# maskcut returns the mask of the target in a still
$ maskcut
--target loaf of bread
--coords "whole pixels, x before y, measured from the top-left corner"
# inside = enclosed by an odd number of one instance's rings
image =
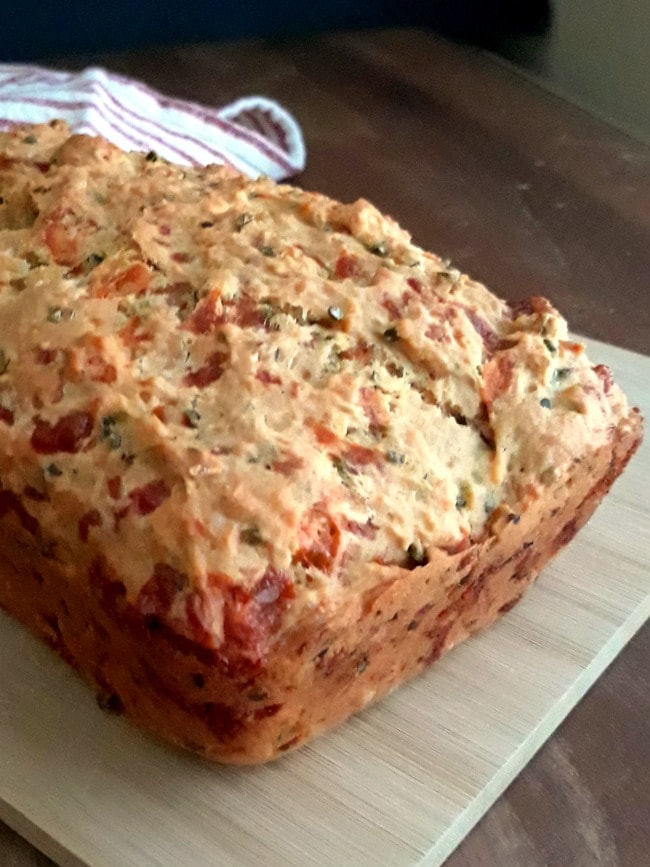
[[[100,701],[175,744],[222,762],[260,762],[282,754],[344,719],[427,667],[450,648],[513,607],[546,562],[585,522],[640,442],[641,422],[603,365],[592,366],[555,309],[542,297],[509,305],[434,255],[415,247],[408,234],[364,200],[348,205],[264,179],[251,182],[227,167],[179,168],[148,154],[126,154],[102,139],[71,135],[63,123],[14,129],[0,138],[0,605],[46,641],[97,689]]]

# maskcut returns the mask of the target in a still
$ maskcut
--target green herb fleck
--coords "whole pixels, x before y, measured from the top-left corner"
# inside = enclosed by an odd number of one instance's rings
[[[37,143],[37,139],[35,135],[31,134],[28,134],[23,140],[24,143],[32,145]]]
[[[417,543],[411,543],[408,547],[406,552],[408,560],[407,567],[412,568],[426,564],[428,560],[427,556],[422,546]]]
[[[393,450],[388,450],[386,453],[386,458],[388,462],[394,464],[401,465],[405,463],[405,455],[397,452]]]
[[[557,348],[553,342],[547,338],[546,337],[543,341],[544,344],[547,349],[551,354],[555,354],[557,352]]]
[[[340,347],[334,344],[329,346],[329,353],[324,363],[323,370],[328,373],[335,373],[339,372],[342,366],[342,360],[340,354]]]
[[[48,264],[48,260],[32,250],[27,250],[24,255],[24,259],[31,268],[37,268]]]
[[[155,162],[159,159],[158,155],[155,151],[151,150],[146,155],[145,159],[149,162]]]
[[[214,226],[214,222],[207,220],[200,222],[200,227],[203,228],[210,228]]]
[[[328,309],[328,314],[333,320],[337,321],[341,321],[344,317],[343,312],[340,307],[334,306],[330,306]]]
[[[125,302],[125,306],[131,315],[144,318],[151,312],[152,306],[151,299],[141,295],[131,300],[131,299]]]
[[[240,540],[244,543],[253,546],[255,546],[264,544],[264,540],[258,527],[254,526],[250,526],[242,529],[240,533]]]
[[[555,370],[553,377],[554,380],[560,382],[567,378],[572,372],[572,368],[560,368]]]
[[[58,322],[62,320],[68,320],[72,318],[74,314],[74,310],[67,308],[49,308],[52,312],[52,319],[49,320],[54,322]]]
[[[121,436],[118,430],[116,430],[117,420],[114,416],[109,415],[101,419],[99,434],[100,441],[106,442],[109,448],[112,450],[120,448],[121,444]]]
[[[383,332],[383,337],[386,342],[391,343],[395,342],[399,340],[399,335],[395,327],[390,327]]]
[[[57,324],[63,319],[69,319],[72,315],[72,311],[69,309],[52,306],[48,308],[47,320],[51,323]]]
[[[91,253],[86,259],[86,265],[89,270],[92,270],[104,261],[105,257],[103,254],[95,253]]]
[[[450,280],[455,283],[460,277],[461,273],[458,269],[454,268],[447,268],[447,269],[439,271],[438,274],[441,278]]]
[[[344,482],[348,482],[351,477],[350,469],[344,460],[339,456],[332,456],[332,462],[340,477]]]
[[[540,400],[540,404],[543,408],[550,409],[551,407],[551,403],[550,399],[545,397]]]
[[[456,508],[459,510],[466,508],[473,502],[473,493],[471,485],[466,482],[462,482],[459,486],[459,488],[456,500]]]
[[[367,247],[368,251],[375,255],[382,257],[386,257],[388,254],[388,249],[383,241],[379,241],[372,244]]]
[[[282,312],[294,319],[298,325],[303,325],[307,323],[307,315],[303,307],[298,305],[291,305],[285,308],[284,307]]]
[[[261,314],[263,318],[264,325],[268,327],[272,325],[273,319],[277,312],[276,308],[270,304],[266,303],[261,305],[260,310]]]
[[[44,467],[44,473],[46,477],[57,477],[63,474],[61,469],[54,463],[50,463]]]
[[[277,254],[274,248],[268,245],[262,245],[260,248],[260,252],[267,257],[275,257]]]
[[[253,220],[253,214],[246,212],[239,214],[235,223],[237,231],[241,231],[241,229]]]

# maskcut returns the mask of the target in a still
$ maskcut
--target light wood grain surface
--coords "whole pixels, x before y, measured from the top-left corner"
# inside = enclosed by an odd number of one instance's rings
[[[303,750],[265,767],[237,769],[215,767],[157,744],[122,720],[100,712],[88,688],[19,626],[0,617],[0,817],[62,865],[194,865],[438,865],[451,852],[650,614],[650,508],[645,494],[650,473],[650,446],[645,445],[592,521],[546,571],[521,604],[495,627],[457,648],[422,677]],[[650,406],[650,359],[594,343],[591,357],[609,363],[633,400]]]

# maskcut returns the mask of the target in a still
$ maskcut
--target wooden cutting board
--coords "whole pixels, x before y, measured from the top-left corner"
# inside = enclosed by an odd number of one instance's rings
[[[591,522],[544,573],[523,601],[497,625],[454,650],[419,679],[300,752],[261,768],[218,768],[160,745],[122,721],[98,710],[92,693],[53,654],[5,616],[0,617],[0,817],[62,865],[205,867],[233,865],[439,865],[521,769],[650,614],[650,441],[642,449]],[[650,410],[650,359],[590,341],[592,358],[609,363],[631,399]]]

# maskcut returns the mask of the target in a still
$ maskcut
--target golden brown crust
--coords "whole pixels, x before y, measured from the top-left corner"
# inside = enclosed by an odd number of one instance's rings
[[[111,710],[124,710],[140,725],[175,744],[220,762],[251,763],[275,758],[338,723],[428,667],[440,655],[512,608],[549,559],[579,531],[625,466],[641,439],[641,417],[633,410],[627,429],[602,447],[515,522],[513,513],[505,511],[494,518],[491,534],[479,545],[408,572],[386,567],[381,581],[360,599],[351,601],[357,615],[351,622],[349,606],[326,621],[314,616],[278,638],[263,666],[229,660],[168,631],[149,628],[127,608],[121,588],[98,568],[92,577],[93,593],[78,581],[71,583],[22,525],[16,511],[7,511],[1,519],[0,545],[4,557],[0,573],[0,604],[34,631],[99,689],[99,703]]]
[[[511,306],[437,257],[415,247],[407,233],[363,200],[350,205],[263,180],[252,182],[224,167],[184,169],[83,136],[71,136],[58,123],[0,134],[0,551],[5,561],[0,603],[43,637],[100,689],[106,700],[163,737],[220,761],[257,762],[286,751],[366,705],[510,607],[546,561],[588,515],[626,461],[640,435],[640,421],[603,365],[592,367],[581,345],[568,339],[566,322],[544,298]]]

